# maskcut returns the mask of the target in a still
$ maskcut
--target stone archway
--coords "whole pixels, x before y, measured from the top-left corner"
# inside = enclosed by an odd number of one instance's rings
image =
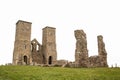
[[[51,65],[52,63],[52,56],[49,56],[48,63],[49,64]]]
[[[24,63],[27,64],[27,56],[25,54],[24,59]]]

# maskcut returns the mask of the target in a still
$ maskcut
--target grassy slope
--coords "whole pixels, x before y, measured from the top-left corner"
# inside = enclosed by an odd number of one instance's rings
[[[0,80],[120,80],[120,68],[111,68],[113,69],[107,68],[68,68],[52,67],[46,67],[30,66],[0,66]]]

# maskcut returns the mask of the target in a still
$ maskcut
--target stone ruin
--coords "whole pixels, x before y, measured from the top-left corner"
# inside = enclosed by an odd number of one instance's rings
[[[85,32],[82,30],[75,30],[76,45],[75,54],[75,61],[73,62],[69,62],[66,60],[57,60],[56,40],[55,31],[56,29],[52,27],[46,26],[48,27],[43,28],[42,40],[42,44],[41,44],[36,40],[38,39],[33,39],[31,42],[31,22],[28,22],[20,20],[16,23],[16,30],[14,46],[13,57],[13,65],[56,65],[66,67],[64,66],[75,67],[107,67],[107,53],[105,49],[105,45],[103,41],[103,37],[101,35],[97,37],[98,41],[98,56],[90,56],[89,58],[88,54],[87,43],[87,38]]]
[[[75,30],[76,45],[75,56],[75,66],[73,67],[108,67],[107,60],[107,53],[105,49],[105,44],[104,44],[102,35],[97,36],[98,44],[98,55],[96,56],[92,56],[88,57],[87,41],[86,35],[83,30]]]
[[[77,41],[76,42],[75,58],[75,63],[79,65],[81,67],[87,67],[88,63],[88,55],[87,44],[86,35],[83,30],[76,30],[75,33],[75,37]]]
[[[48,26],[44,28],[43,29],[43,34],[42,38],[43,36],[42,44],[41,44],[35,39],[34,38],[31,42],[31,24],[33,23],[19,20],[16,24],[16,33],[14,45],[13,58],[13,65],[33,65],[44,64],[49,65],[56,64],[57,62],[57,56],[55,35],[55,28],[51,27],[48,27]]]

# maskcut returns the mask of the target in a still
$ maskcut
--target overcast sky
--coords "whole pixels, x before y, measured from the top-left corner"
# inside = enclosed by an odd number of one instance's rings
[[[32,34],[31,41],[34,37],[35,38],[41,43],[42,43],[42,29],[46,26],[56,27],[56,37],[57,51],[58,59],[65,59],[70,61],[74,61],[75,49],[76,40],[74,36],[74,30],[79,29],[83,29],[84,31],[87,35],[87,39],[89,54],[89,56],[98,54],[97,43],[97,35],[103,35],[103,39],[105,43],[105,47],[108,55],[108,62],[109,66],[117,64],[120,66],[120,28],[119,30],[120,24],[120,0],[0,0],[0,43],[1,41],[0,48],[0,64],[2,64],[11,63],[12,61],[14,45],[15,37],[16,22],[19,20],[23,20],[25,21],[32,22]]]

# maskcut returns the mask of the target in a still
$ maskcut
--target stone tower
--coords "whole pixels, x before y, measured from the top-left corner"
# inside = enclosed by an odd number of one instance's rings
[[[83,30],[76,30],[74,31],[76,40],[77,40],[76,43],[75,58],[75,63],[79,65],[79,67],[87,67],[88,61],[88,56],[87,43],[86,35]]]
[[[98,45],[98,53],[101,63],[101,67],[107,67],[108,66],[107,61],[107,53],[105,47],[105,45],[103,41],[103,37],[104,36],[100,35],[98,37],[97,35]]]
[[[45,64],[51,64],[49,65],[54,64],[55,64],[57,59],[56,45],[56,38],[55,33],[56,29],[52,27],[48,27],[48,26],[44,28],[43,29],[43,39],[42,37],[43,41],[42,39],[43,51],[43,59]]]
[[[14,45],[13,58],[13,64],[16,65],[30,64],[32,60],[31,59],[31,24],[33,23],[19,20],[16,24],[16,32]]]

